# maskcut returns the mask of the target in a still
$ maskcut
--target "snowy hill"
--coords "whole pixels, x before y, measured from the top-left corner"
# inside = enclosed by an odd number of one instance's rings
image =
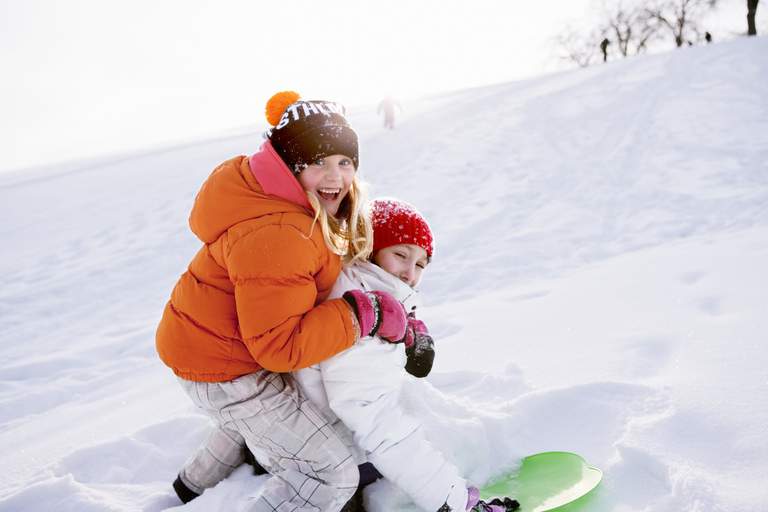
[[[438,359],[429,386],[414,383],[405,402],[442,436],[446,450],[468,476],[479,481],[513,464],[524,454],[553,449],[577,451],[606,472],[593,508],[597,511],[765,511],[768,464],[768,271],[768,97],[768,39],[756,38],[674,52],[408,102],[395,131],[383,131],[374,109],[353,111],[352,122],[362,137],[361,168],[374,196],[393,195],[415,203],[431,221],[436,237],[436,256],[424,280],[425,318],[437,341]],[[185,224],[193,196],[212,168],[226,158],[255,150],[260,138],[257,132],[93,165],[0,176],[0,236],[2,240],[0,306],[0,511],[159,511],[180,505],[169,488],[177,470],[205,434],[207,425],[154,354],[154,329],[173,284],[199,246]],[[179,512],[238,508],[261,484],[243,468]],[[378,489],[370,498],[371,511],[387,506],[385,491]],[[459,432],[449,426],[457,417],[466,426]]]

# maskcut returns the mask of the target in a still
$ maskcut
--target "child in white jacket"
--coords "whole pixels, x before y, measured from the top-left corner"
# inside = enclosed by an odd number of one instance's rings
[[[420,420],[405,413],[399,401],[399,396],[408,373],[420,378],[429,374],[434,356],[433,342],[425,326],[415,315],[420,304],[416,288],[433,254],[433,240],[431,230],[422,215],[411,205],[394,199],[378,199],[371,203],[371,217],[374,235],[373,255],[371,261],[347,265],[337,280],[329,298],[356,296],[375,290],[386,291],[399,300],[409,315],[409,331],[403,344],[386,343],[377,337],[362,338],[348,349],[316,365],[293,373],[305,397],[312,401],[347,444],[361,468],[361,486],[381,475],[403,491],[422,509],[428,512],[468,511],[489,512],[506,512],[518,509],[517,502],[508,498],[496,499],[487,503],[479,499],[479,492],[460,475],[458,469],[426,439]],[[215,434],[208,443],[208,452],[187,464],[186,471],[209,472],[212,486],[232,470],[216,462],[228,458],[232,467],[243,461],[239,447],[223,436],[217,442]],[[354,300],[350,304],[363,304],[365,300]]]
[[[338,432],[349,429],[354,442],[349,444],[352,451],[358,455],[358,463],[368,461],[385,477],[410,496],[413,501],[424,511],[515,510],[515,503],[511,500],[490,504],[479,502],[476,489],[470,486],[454,466],[425,438],[421,422],[405,413],[399,402],[399,396],[408,372],[418,377],[426,376],[431,368],[434,355],[432,340],[423,323],[414,318],[420,300],[415,289],[432,256],[433,242],[430,228],[419,212],[409,204],[392,199],[378,199],[371,204],[371,217],[374,234],[374,244],[372,261],[345,266],[329,297],[340,297],[350,293],[363,293],[374,290],[385,290],[400,301],[409,315],[411,332],[404,351],[401,345],[384,342],[376,337],[362,338],[352,347],[316,365],[293,373],[305,394],[326,417]]]

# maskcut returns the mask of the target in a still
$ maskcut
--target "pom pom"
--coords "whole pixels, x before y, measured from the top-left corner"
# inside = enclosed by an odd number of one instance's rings
[[[294,91],[282,91],[273,95],[267,102],[265,112],[268,123],[272,126],[277,125],[288,106],[300,99],[300,95]]]

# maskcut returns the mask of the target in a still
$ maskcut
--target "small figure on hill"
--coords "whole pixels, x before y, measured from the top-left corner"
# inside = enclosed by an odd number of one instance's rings
[[[607,50],[608,46],[610,43],[609,39],[605,38],[601,41],[600,46],[600,48],[603,55],[603,61],[607,63]]]
[[[391,96],[387,95],[378,105],[377,112],[379,114],[383,112],[384,116],[384,127],[388,129],[394,129],[395,117],[395,109],[397,106],[402,112],[402,108],[399,102]]]
[[[711,33],[707,31],[706,33],[705,31],[705,40],[708,44],[712,42],[712,37]]]

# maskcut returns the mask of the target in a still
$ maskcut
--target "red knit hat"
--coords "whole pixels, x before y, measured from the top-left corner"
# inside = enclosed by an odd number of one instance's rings
[[[433,238],[432,233],[425,219],[411,204],[395,199],[377,199],[371,202],[371,216],[373,231],[373,251],[400,244],[411,244],[416,245],[424,249],[431,260],[433,252]]]

